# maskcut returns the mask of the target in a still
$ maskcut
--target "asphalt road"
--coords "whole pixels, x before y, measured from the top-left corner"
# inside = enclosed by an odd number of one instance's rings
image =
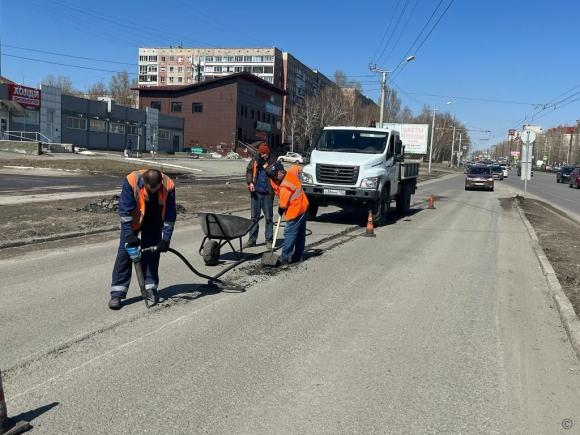
[[[39,433],[454,433],[559,433],[566,417],[580,425],[580,366],[568,343],[523,224],[509,202],[499,198],[510,195],[506,184],[499,184],[495,192],[465,192],[461,175],[422,185],[412,214],[377,230],[377,238],[358,237],[364,230],[354,227],[347,216],[327,210],[311,228],[309,258],[304,264],[269,274],[252,265],[226,276],[250,286],[245,293],[210,292],[170,254],[164,255],[161,271],[164,297],[169,298],[159,309],[146,312],[141,301],[135,299],[118,313],[106,309],[108,280],[116,246],[112,242],[39,253],[1,261],[0,366],[6,369],[5,388],[10,414],[30,417]],[[195,252],[201,232],[197,227],[179,229],[174,245],[199,265]],[[436,210],[424,209],[427,195],[437,194]]]
[[[122,182],[122,178],[116,177],[102,176],[64,175],[55,171],[53,174],[47,174],[48,171],[42,171],[47,175],[39,175],[16,170],[12,171],[0,170],[0,196],[23,195],[34,195],[59,192],[65,191],[70,192],[86,192],[105,191],[119,188]]]
[[[575,216],[580,221],[580,192],[575,189],[570,189],[568,184],[561,184],[556,182],[556,175],[553,173],[547,173],[534,171],[534,175],[531,180],[527,182],[527,191],[540,199],[556,206]],[[524,183],[517,175],[516,171],[512,170],[509,177],[502,182],[511,187],[513,191],[522,194],[524,187]]]

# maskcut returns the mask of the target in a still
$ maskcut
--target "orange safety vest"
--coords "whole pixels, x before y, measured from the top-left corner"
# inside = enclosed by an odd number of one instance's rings
[[[145,213],[146,202],[148,198],[148,193],[142,180],[142,176],[145,171],[144,169],[142,170],[134,171],[127,176],[127,180],[133,190],[136,206],[131,213],[132,215],[132,226],[133,230],[137,231],[140,229]],[[166,202],[168,194],[175,188],[174,182],[169,177],[162,173],[162,188],[157,192],[159,203],[162,208],[162,220],[165,220]]]
[[[300,180],[299,181],[300,166],[296,165],[289,169],[286,173],[285,177],[279,185],[271,180],[272,187],[279,198],[279,206],[286,210],[285,216],[287,220],[292,220],[297,218],[307,211],[309,204],[306,194],[303,192]]]

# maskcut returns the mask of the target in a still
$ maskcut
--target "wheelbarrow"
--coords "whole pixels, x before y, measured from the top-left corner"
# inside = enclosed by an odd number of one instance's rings
[[[243,253],[242,238],[248,234],[254,225],[256,225],[263,217],[254,223],[249,219],[232,215],[203,212],[199,214],[200,223],[205,236],[202,241],[199,249],[199,253],[203,258],[206,265],[213,266],[218,264],[221,250],[226,244],[229,245],[237,259],[241,261]],[[239,239],[239,253],[231,242]]]

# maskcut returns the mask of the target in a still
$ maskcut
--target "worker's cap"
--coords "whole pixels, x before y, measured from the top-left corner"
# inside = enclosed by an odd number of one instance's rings
[[[282,171],[285,175],[286,172],[282,163],[280,162],[276,162],[275,164],[271,165],[266,169],[266,173],[268,177],[273,178],[278,178],[278,173]]]

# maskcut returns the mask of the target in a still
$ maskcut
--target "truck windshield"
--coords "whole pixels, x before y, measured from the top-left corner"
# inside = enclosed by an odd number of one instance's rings
[[[372,131],[356,130],[324,130],[317,141],[316,149],[320,151],[347,152],[352,153],[381,154],[385,149],[387,141],[388,133]]]

